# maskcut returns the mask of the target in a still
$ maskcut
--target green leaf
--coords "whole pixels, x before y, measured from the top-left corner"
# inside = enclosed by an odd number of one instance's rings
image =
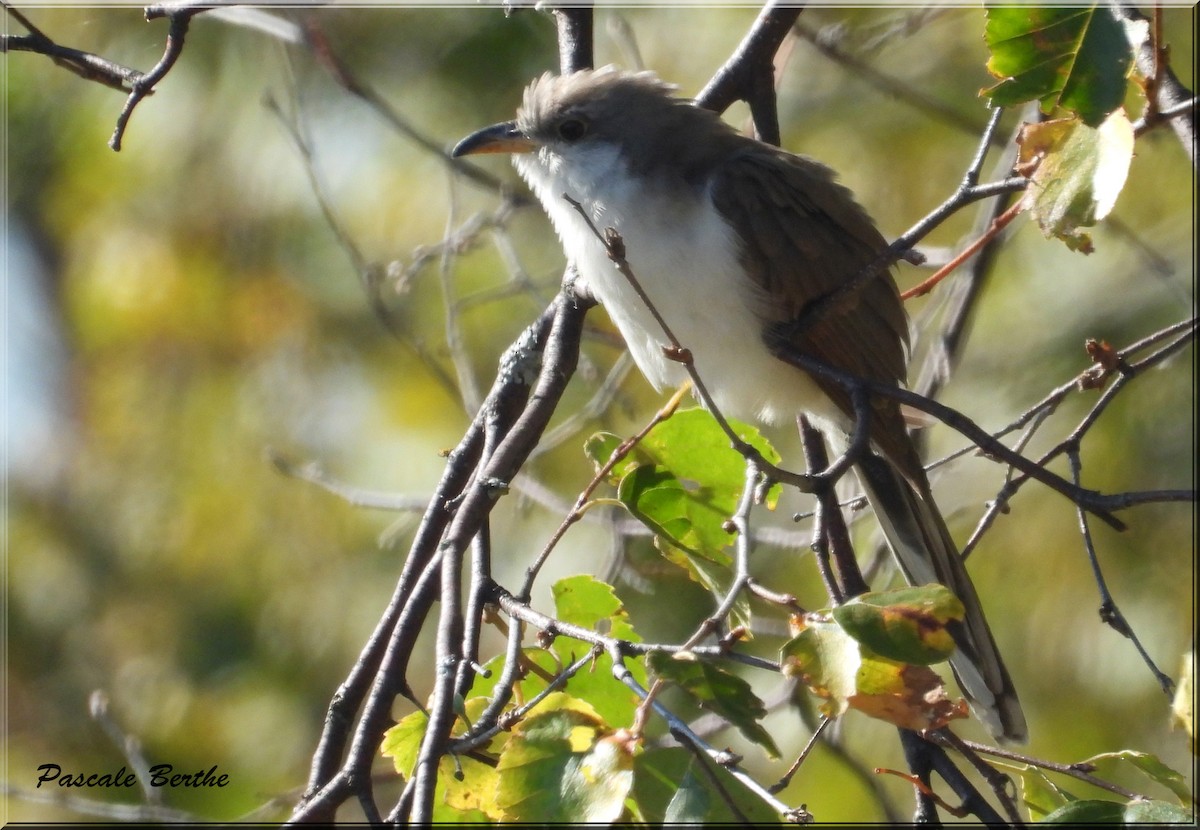
[[[585,453],[592,462],[597,472],[605,466],[623,443],[623,439],[611,433],[599,432],[594,434],[586,440],[584,448]],[[614,484],[634,466],[638,463],[636,446],[632,453],[616,464],[608,474],[609,481]]]
[[[700,824],[705,822],[711,806],[711,800],[708,790],[700,780],[694,775],[694,763],[688,766],[687,771],[667,806],[663,820],[663,824]]]
[[[1083,763],[1096,764],[1106,761],[1117,761],[1131,764],[1159,784],[1167,788],[1179,799],[1181,804],[1191,804],[1191,791],[1184,776],[1168,766],[1153,754],[1129,750],[1103,753],[1088,759]]]
[[[772,758],[779,758],[779,751],[773,739],[759,722],[767,713],[762,701],[755,695],[746,681],[705,661],[690,659],[677,659],[665,653],[657,652],[648,657],[648,665],[660,678],[671,681],[693,698],[701,708],[714,712],[732,724],[749,740],[763,747]]]
[[[706,797],[709,804],[706,813],[687,822],[695,824],[730,824],[757,826],[778,825],[781,818],[759,797],[751,792],[725,769],[718,766],[711,768],[725,793],[732,800],[740,814],[732,812],[724,797],[717,797],[709,782],[692,775],[694,760],[690,752],[679,747],[647,750],[635,758],[635,771],[633,796],[647,823],[655,826],[668,823],[667,815],[671,809],[698,814],[700,798]],[[676,799],[681,789],[690,790],[680,804]],[[695,780],[695,793],[691,791]]]
[[[659,537],[689,557],[725,567],[732,561],[726,551],[735,536],[724,527],[736,510],[745,484],[745,460],[730,447],[729,440],[708,411],[698,408],[678,411],[654,427],[612,473],[618,481],[618,499]],[[755,428],[738,422],[730,422],[740,437],[773,463],[779,460],[778,454]],[[620,441],[616,437],[601,432],[590,439],[585,450],[598,466],[608,459]],[[780,489],[777,484],[768,491],[766,501],[768,508],[775,505]],[[710,578],[717,576],[710,568],[705,575]]]
[[[704,483],[708,499],[728,517],[736,508],[745,482],[745,461],[730,445],[728,438],[710,413],[702,408],[679,410],[670,418],[656,425],[639,444],[639,448],[659,464],[671,470],[681,478]],[[779,463],[780,455],[757,428],[733,419],[728,422],[740,439],[754,448],[770,463]],[[766,502],[768,507],[773,507],[782,489],[777,485],[768,492]]]
[[[628,614],[611,586],[593,576],[584,574],[560,579],[552,588],[558,620],[596,631],[611,637],[631,642],[643,641],[630,624]]]
[[[1125,805],[1117,802],[1098,800],[1078,800],[1065,805],[1047,816],[1041,823],[1046,824],[1085,824],[1122,823],[1124,819]]]
[[[628,642],[642,642],[641,638],[630,624],[628,614],[612,587],[590,575],[578,575],[558,580],[552,589],[555,602],[557,619]],[[594,706],[598,714],[609,724],[622,724],[631,722],[639,699],[629,688],[613,677],[611,656],[603,654],[597,657],[593,665],[571,677],[566,689],[576,697],[587,700]],[[561,635],[554,642],[553,649],[563,664],[569,664],[586,651],[587,645]],[[627,660],[627,665],[639,685],[646,686],[646,675],[643,660]]]
[[[636,695],[612,676],[610,658],[602,654],[593,666],[587,667],[570,678],[564,689],[570,696],[588,701],[602,720],[609,724],[629,723],[638,703]],[[509,709],[522,705],[544,691],[551,680],[569,663],[586,653],[588,646],[565,636],[556,639],[550,650],[531,646],[522,650],[522,658],[528,669],[517,683]],[[467,703],[473,717],[478,716],[476,700],[489,700],[495,693],[495,685],[503,671],[504,655],[498,655],[484,664],[491,677],[476,675]],[[644,663],[639,659],[627,661],[627,666],[640,684],[645,685]],[[490,744],[491,751],[499,752],[507,733],[502,733]]]
[[[1175,805],[1156,800],[1133,801],[1125,807],[1124,819],[1126,824],[1179,824],[1195,826],[1196,822],[1195,813]]]
[[[429,720],[424,712],[416,711],[404,717],[395,725],[386,731],[381,746],[381,755],[392,759],[397,772],[405,778],[410,778],[415,767],[421,743]]]
[[[704,586],[716,596],[722,596],[733,582],[733,571],[731,559],[725,562],[714,562],[704,557],[691,555],[685,551],[674,546],[662,536],[656,536],[654,544],[665,559],[684,570],[689,579]],[[752,616],[750,603],[746,592],[741,592],[734,602],[732,613],[737,623],[750,629]]]
[[[713,503],[710,496],[697,481],[680,478],[668,468],[656,465],[635,466],[621,481],[616,494],[633,515],[658,535],[691,556],[699,557],[718,564],[728,565],[732,560],[724,550],[735,538],[723,526],[729,514],[722,513]]]
[[[987,69],[1002,82],[982,91],[997,105],[1008,106],[1034,100],[1040,100],[1044,112],[1049,113],[1059,106],[1078,114],[1086,124],[1095,128],[1123,103],[1132,59],[1131,50],[1122,27],[1107,8],[1094,6],[1089,8],[1054,8],[1039,6],[1005,6],[988,8],[985,41],[991,53]]]
[[[464,756],[446,756],[439,760],[435,798],[435,819],[445,823],[484,820],[483,808],[496,788],[496,772],[489,765]],[[381,747],[381,754],[392,759],[396,769],[405,779],[411,778],[428,722],[426,714],[418,711],[406,716],[386,732]]]
[[[1090,237],[1079,228],[1090,226],[1108,215],[1125,183],[1133,155],[1134,137],[1132,126],[1121,110],[1112,114],[1097,130],[1072,119],[1057,120],[1023,127],[1019,138],[1021,163],[1037,162],[1023,201],[1045,235],[1059,237],[1073,248],[1090,254],[1092,248]]]
[[[786,675],[800,678],[814,694],[823,699],[820,709],[827,717],[838,717],[851,707],[867,715],[908,729],[919,730],[941,727],[951,720],[968,717],[964,701],[950,701],[940,676],[927,667],[899,662],[879,656],[853,638],[828,615],[809,614],[802,621],[803,629],[781,649],[782,671]]]
[[[1021,788],[1022,799],[1033,820],[1038,821],[1066,804],[1078,800],[1076,796],[1061,788],[1048,778],[1042,769],[1029,765],[1022,765],[1016,769]]]
[[[930,665],[947,660],[957,648],[947,628],[949,622],[962,620],[965,612],[961,601],[944,586],[935,583],[930,585],[863,594],[832,610],[833,619],[850,635],[878,655],[897,661],[922,665]]]
[[[623,733],[610,733],[596,713],[584,702],[556,692],[540,703],[529,716],[515,727],[497,766],[499,782],[488,813],[498,821],[545,822],[613,822],[621,817],[633,780],[633,742]]]
[[[1093,824],[1108,823],[1139,824],[1174,824],[1195,825],[1195,813],[1178,806],[1155,800],[1139,800],[1123,803],[1104,800],[1077,800],[1064,805],[1044,818],[1042,823],[1055,824]]]

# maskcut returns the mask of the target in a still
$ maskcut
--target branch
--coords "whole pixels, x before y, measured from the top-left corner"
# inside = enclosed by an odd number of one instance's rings
[[[758,139],[778,147],[780,138],[775,90],[775,55],[802,11],[802,6],[786,7],[770,0],[765,5],[748,33],[728,60],[713,76],[705,87],[695,98],[696,105],[720,113],[724,112],[736,99],[746,101],[750,107]]]
[[[0,35],[0,53],[23,51],[46,55],[57,65],[83,78],[123,92],[129,92],[145,77],[143,73],[91,53],[60,45],[47,36],[20,12],[0,0],[0,6],[29,31],[27,35]]]
[[[565,75],[594,67],[593,29],[594,25],[594,15],[590,4],[567,5],[553,9],[557,29],[560,65],[560,74]]]
[[[1138,72],[1149,81],[1147,91],[1149,95],[1147,123],[1142,128],[1147,129],[1165,120],[1175,132],[1194,169],[1196,165],[1195,97],[1193,92],[1184,86],[1164,59],[1163,45],[1153,36],[1153,30],[1144,14],[1131,6],[1113,0],[1109,5],[1116,18],[1126,24],[1124,28],[1129,38]],[[1138,31],[1144,32],[1144,38],[1135,36]],[[1129,25],[1141,23],[1145,26]]]
[[[115,151],[120,151],[125,131],[135,108],[172,69],[182,52],[192,17],[209,10],[212,6],[193,6],[160,4],[147,7],[145,11],[145,19],[149,21],[165,16],[169,23],[168,33],[163,55],[155,66],[131,85],[130,93],[116,123],[109,145]]]
[[[815,376],[822,377],[839,384],[850,391],[861,389],[872,395],[892,398],[903,404],[932,415],[973,442],[987,455],[1010,465],[1068,498],[1072,502],[1094,514],[1115,529],[1124,530],[1126,526],[1109,512],[1112,507],[1104,496],[1094,491],[1076,487],[1064,479],[1005,446],[963,414],[945,405],[899,387],[850,375],[811,358],[797,350],[788,342],[786,334],[782,339],[769,332],[768,343],[776,357]]]

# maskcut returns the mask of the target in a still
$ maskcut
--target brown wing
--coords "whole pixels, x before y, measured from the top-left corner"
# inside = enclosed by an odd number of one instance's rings
[[[836,290],[877,259],[888,244],[848,190],[835,182],[832,171],[815,161],[763,146],[736,154],[714,177],[712,195],[717,208],[736,230],[743,240],[742,261],[753,281],[763,289],[759,312],[765,325],[798,319],[809,305]],[[884,270],[841,308],[821,317],[794,338],[793,345],[807,355],[858,376],[888,383],[903,383],[906,373],[907,321],[893,276]],[[906,434],[898,405],[893,401],[876,400],[872,436],[875,445],[915,483],[924,481],[916,454]],[[814,379],[844,412],[853,413],[849,395],[838,384]]]

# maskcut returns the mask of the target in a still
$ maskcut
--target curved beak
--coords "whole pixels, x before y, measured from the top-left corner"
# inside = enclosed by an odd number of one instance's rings
[[[455,158],[468,155],[490,153],[525,153],[534,151],[538,146],[536,142],[526,136],[517,128],[516,123],[511,121],[493,125],[480,130],[462,139],[451,151],[451,156]]]

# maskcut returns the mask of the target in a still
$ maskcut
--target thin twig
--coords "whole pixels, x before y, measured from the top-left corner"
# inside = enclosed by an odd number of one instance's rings
[[[148,21],[163,17],[168,18],[168,32],[163,55],[154,67],[131,84],[129,95],[122,110],[118,116],[114,131],[108,145],[115,151],[120,151],[124,134],[134,110],[137,106],[171,70],[181,55],[192,18],[212,8],[204,5],[162,5],[147,6],[144,17]]]
[[[134,86],[145,78],[144,73],[91,53],[58,44],[38,28],[22,13],[1,0],[0,5],[28,31],[27,35],[0,35],[0,53],[23,51],[46,55],[57,65],[83,78],[126,93],[131,92]]]

